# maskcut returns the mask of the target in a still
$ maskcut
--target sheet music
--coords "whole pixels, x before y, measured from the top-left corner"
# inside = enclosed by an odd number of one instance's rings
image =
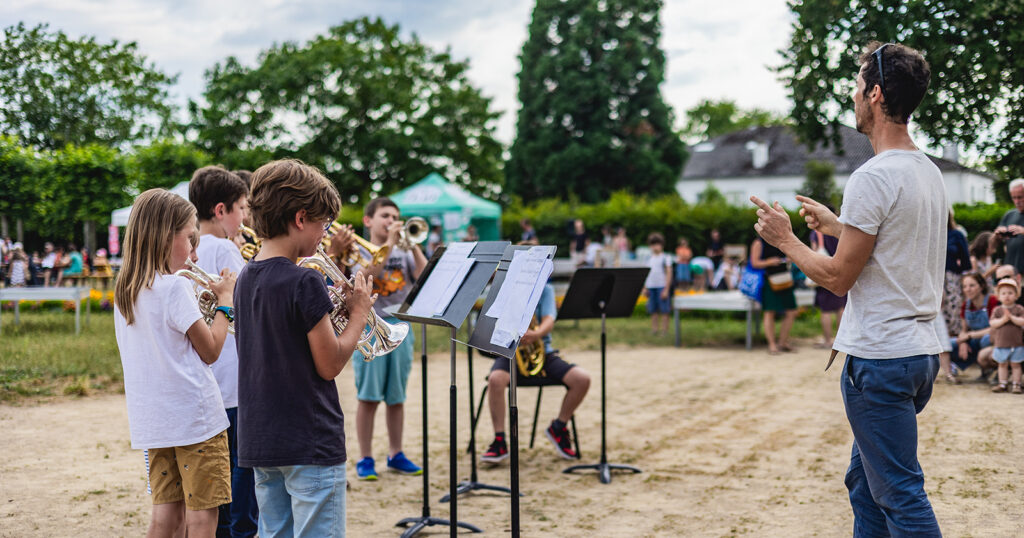
[[[496,319],[495,327],[490,340],[490,344],[508,347],[526,332],[546,282],[553,270],[553,262],[547,258],[548,248],[538,246],[525,250],[518,250],[514,253],[501,288],[486,315]]]
[[[415,299],[408,309],[407,314],[423,317],[430,317],[443,314],[469,272],[476,259],[468,256],[476,246],[475,242],[451,243],[435,265],[428,279],[421,288]]]

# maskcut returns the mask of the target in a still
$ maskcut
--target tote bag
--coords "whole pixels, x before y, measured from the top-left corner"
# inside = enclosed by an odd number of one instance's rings
[[[748,263],[745,268],[739,286],[740,292],[747,297],[757,301],[761,301],[761,292],[764,281],[764,274],[763,270],[754,268]]]

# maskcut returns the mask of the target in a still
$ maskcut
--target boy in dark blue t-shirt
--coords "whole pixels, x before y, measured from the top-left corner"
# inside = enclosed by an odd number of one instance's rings
[[[299,258],[312,255],[340,210],[340,197],[333,184],[316,169],[293,159],[270,162],[254,172],[249,201],[253,227],[262,240],[261,250],[241,272],[236,285],[236,340],[239,358],[239,405],[238,420],[239,466],[254,468],[260,536],[307,534],[313,536],[345,536],[346,455],[343,416],[334,379],[348,363],[364,324],[350,322],[342,333],[336,336],[329,315],[334,308],[323,277],[317,271],[296,266]],[[359,273],[354,278],[354,289],[345,290],[346,305],[352,320],[364,320],[372,307],[370,280]]]

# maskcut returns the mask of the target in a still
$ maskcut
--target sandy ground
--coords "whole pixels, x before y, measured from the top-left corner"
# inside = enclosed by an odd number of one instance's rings
[[[520,398],[522,529],[524,536],[850,536],[852,519],[843,481],[852,439],[843,411],[836,368],[822,374],[826,354],[805,344],[798,353],[770,358],[763,349],[611,349],[608,364],[608,459],[641,467],[643,474],[618,474],[605,486],[592,474],[565,475],[560,472],[567,465],[541,435],[534,449],[527,448],[536,389],[523,389]],[[130,450],[124,396],[104,396],[0,409],[0,536],[141,536],[150,516],[141,452]],[[940,385],[920,418],[920,454],[929,494],[946,536],[1010,537],[1024,534],[1021,410],[1024,397],[992,394],[981,384]],[[348,532],[350,536],[398,536],[397,520],[422,514],[422,478],[382,473],[378,483],[355,482],[354,455],[349,465]],[[436,354],[429,359],[430,505],[433,516],[448,517],[449,507],[437,501],[448,490],[448,355]],[[596,462],[600,454],[600,355],[594,351],[565,354],[594,375],[593,389],[577,414],[584,463]],[[511,517],[509,497],[475,493],[459,498],[458,519],[478,526],[491,536],[509,533]],[[405,451],[416,461],[422,461],[420,365],[418,358],[410,380]],[[469,476],[467,363],[463,352],[458,359],[459,478]],[[355,403],[351,368],[337,380],[344,410],[354,417]],[[480,482],[507,486],[509,467],[480,468]],[[553,417],[563,390],[547,389],[541,414],[543,424]],[[387,449],[382,413],[378,414],[375,444],[379,472]],[[492,429],[486,415],[479,428],[481,452],[491,439]],[[475,359],[477,395],[490,360]],[[357,452],[353,419],[347,422],[350,451]],[[430,527],[423,535],[447,534],[446,527]]]

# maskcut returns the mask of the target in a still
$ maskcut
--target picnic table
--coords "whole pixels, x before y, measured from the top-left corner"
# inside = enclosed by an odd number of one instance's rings
[[[7,301],[14,301],[15,324],[20,324],[20,300],[40,301],[45,300],[67,300],[74,301],[75,309],[75,334],[79,334],[81,330],[80,315],[81,304],[83,299],[88,299],[90,291],[88,287],[14,287],[0,289],[0,302]],[[89,301],[86,301],[86,322],[88,325],[90,310]],[[0,328],[2,328],[2,317],[0,317]]]
[[[681,294],[673,296],[673,319],[675,326],[675,347],[681,347],[681,325],[679,311],[684,310],[736,311],[746,312],[746,333],[745,342],[747,351],[752,348],[752,336],[756,327],[754,323],[754,314],[761,311],[761,306],[759,302],[745,296],[737,290],[727,291],[709,292],[693,294]],[[795,291],[797,307],[813,305],[815,291],[811,289],[800,289]]]

